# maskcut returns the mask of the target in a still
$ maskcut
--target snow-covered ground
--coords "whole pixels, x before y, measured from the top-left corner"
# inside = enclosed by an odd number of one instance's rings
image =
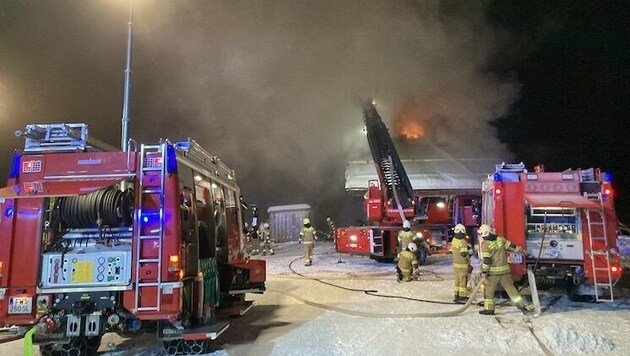
[[[508,303],[499,304],[495,317],[477,314],[481,308],[474,304],[455,316],[435,317],[437,313],[457,313],[463,306],[452,304],[452,273],[449,256],[430,256],[425,266],[421,266],[417,280],[409,283],[396,283],[394,265],[376,262],[365,257],[336,254],[330,242],[321,242],[315,246],[316,255],[313,266],[305,267],[301,259],[302,245],[287,243],[276,246],[277,255],[261,257],[267,260],[268,288],[266,294],[250,296],[256,304],[244,317],[230,319],[231,327],[213,343],[214,355],[385,355],[419,354],[548,355],[575,354],[630,355],[630,290],[617,285],[615,302],[598,304],[571,302],[562,294],[542,293],[541,300],[543,307],[548,306],[538,318],[526,317]],[[106,355],[147,355],[164,354],[160,345],[151,334],[125,339],[113,334],[104,336],[100,352]],[[621,238],[618,244],[626,257],[630,256],[630,238]],[[21,342],[17,341],[0,346],[1,355],[21,347]],[[115,350],[108,349],[108,343],[116,346]]]

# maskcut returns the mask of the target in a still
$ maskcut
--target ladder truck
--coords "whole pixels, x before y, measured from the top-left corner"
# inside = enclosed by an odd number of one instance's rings
[[[366,213],[369,226],[345,227],[336,229],[335,247],[338,252],[363,255],[368,255],[372,258],[379,260],[393,260],[396,256],[398,251],[397,242],[398,233],[402,228],[403,221],[418,222],[413,219],[417,216],[418,198],[415,194],[386,126],[378,112],[372,100],[368,100],[363,107],[363,120],[378,179],[369,181],[367,191],[364,196]],[[422,239],[421,226],[414,224],[411,229],[417,231],[418,243],[418,262],[424,263],[431,247]]]
[[[541,164],[531,172],[527,171],[523,163],[515,164],[503,164],[496,165],[496,171],[483,184],[483,222],[493,227],[498,235],[504,236],[523,249],[522,253],[511,252],[508,256],[512,277],[518,283],[524,283],[528,268],[533,270],[538,287],[564,286],[571,300],[614,301],[613,285],[621,278],[622,268],[619,251],[616,244],[618,220],[616,215],[610,175],[597,168],[581,169],[569,169],[559,172],[547,172]]]
[[[19,134],[25,138],[25,148],[14,152],[7,187],[0,189],[0,327],[9,327],[17,337],[24,336],[26,344],[37,343],[43,355],[74,355],[95,354],[104,333],[112,332],[127,336],[142,332],[153,332],[163,341],[168,354],[187,354],[204,353],[209,343],[229,327],[225,313],[243,314],[252,304],[244,299],[247,293],[264,293],[266,277],[265,261],[246,258],[244,252],[243,218],[240,190],[233,170],[190,138],[176,143],[164,140],[154,144],[137,144],[130,138],[128,151],[99,151],[91,142],[86,124],[32,124]]]

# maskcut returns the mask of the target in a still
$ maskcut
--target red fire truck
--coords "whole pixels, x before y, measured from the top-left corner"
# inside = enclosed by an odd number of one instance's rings
[[[504,236],[523,249],[523,253],[511,253],[509,257],[513,279],[522,283],[529,267],[533,270],[538,286],[564,285],[572,299],[585,298],[596,301],[613,301],[613,285],[620,279],[622,271],[619,253],[616,243],[618,222],[615,211],[610,175],[598,169],[570,169],[560,172],[545,172],[543,166],[537,166],[533,172],[528,172],[522,164],[502,164],[496,166],[496,172],[483,184],[483,222],[492,226],[498,235]]]
[[[449,253],[453,226],[458,223],[463,223],[473,234],[480,223],[481,191],[475,192],[468,189],[461,191],[454,189],[446,189],[421,192],[414,191],[409,178],[395,148],[387,128],[376,109],[374,103],[370,100],[364,105],[363,112],[365,128],[378,179],[370,180],[364,197],[368,226],[342,227],[336,229],[336,250],[340,252],[361,255],[366,255],[378,260],[391,260],[396,257],[398,250],[397,234],[402,228],[403,221],[408,220],[411,224],[411,230],[416,234],[418,246],[418,260],[422,264],[430,253]]]
[[[91,145],[86,124],[28,124],[22,135],[26,138],[25,148],[14,153],[7,187],[0,189],[0,326],[11,326],[16,335],[24,335],[27,342],[39,343],[43,354],[94,354],[105,332],[125,334],[148,330],[155,331],[171,354],[202,353],[209,342],[227,329],[229,323],[219,321],[220,307],[231,307],[243,312],[252,304],[245,301],[245,293],[262,293],[265,288],[265,261],[245,258],[243,251],[244,241],[239,188],[235,181],[235,172],[191,139],[175,144],[163,139],[160,143],[138,145],[129,139],[130,151],[98,151]]]

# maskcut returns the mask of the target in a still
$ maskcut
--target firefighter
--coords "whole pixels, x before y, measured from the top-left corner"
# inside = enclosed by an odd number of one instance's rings
[[[453,228],[454,236],[451,243],[454,277],[454,302],[462,304],[468,300],[468,293],[467,286],[469,275],[472,269],[470,262],[470,258],[473,252],[471,247],[466,238],[466,227],[462,224],[458,224]]]
[[[414,237],[415,237],[414,233],[409,229],[411,229],[411,225],[409,221],[404,219],[403,224],[403,230],[399,232],[397,237],[398,241],[398,252],[399,252],[403,251],[407,246],[408,248],[409,243],[414,242]]]
[[[270,236],[269,225],[268,223],[264,223],[261,227],[259,231],[259,237],[261,241],[260,245],[262,250],[262,255],[265,256],[268,252],[270,255],[274,255],[274,253]]]
[[[312,255],[313,251],[314,243],[317,239],[316,230],[311,226],[309,217],[303,220],[303,227],[301,230],[300,235],[299,242],[304,244],[304,258],[305,266],[311,266],[312,262]]]
[[[485,315],[493,315],[495,311],[494,293],[498,283],[504,288],[510,298],[511,302],[522,312],[526,314],[527,310],[522,297],[516,289],[510,275],[510,268],[507,259],[506,248],[515,252],[520,252],[521,248],[512,243],[508,240],[501,236],[496,236],[491,230],[490,225],[482,224],[478,230],[478,236],[483,238],[481,249],[483,261],[482,264],[482,275],[484,283],[484,309],[478,313]]]
[[[397,269],[397,282],[405,281],[403,282],[409,282],[412,280],[411,276],[414,269],[418,268],[418,261],[416,255],[417,249],[417,245],[412,242],[407,245],[407,247],[397,255],[396,260],[398,261],[396,271]]]
[[[334,221],[329,217],[327,217],[326,220],[329,230],[329,234],[328,239],[330,240],[334,240],[335,238],[335,230],[336,230]]]

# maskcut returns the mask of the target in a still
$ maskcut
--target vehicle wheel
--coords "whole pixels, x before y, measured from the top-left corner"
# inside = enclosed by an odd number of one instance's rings
[[[53,343],[40,345],[40,354],[43,356],[73,356],[94,355],[96,354],[101,342],[101,336],[90,337],[80,336],[80,337],[72,337],[68,343]]]
[[[163,342],[166,354],[171,355],[199,355],[207,353],[209,348],[209,339],[195,340],[188,340],[176,339]]]

